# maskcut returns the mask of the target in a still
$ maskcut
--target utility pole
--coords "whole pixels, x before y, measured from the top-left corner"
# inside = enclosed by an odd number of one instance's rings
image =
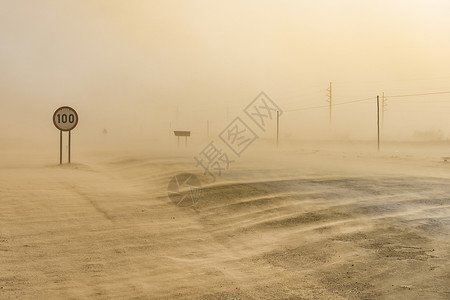
[[[377,94],[377,136],[378,136],[377,140],[378,148],[378,153],[380,150],[380,108],[379,101],[379,97]]]
[[[329,102],[329,129],[331,132],[332,118],[332,82],[329,83],[329,88],[327,89],[328,93],[327,95],[328,97],[327,101]]]
[[[277,119],[276,134],[277,146],[278,148],[279,140],[279,121],[280,111],[277,110]]]
[[[207,120],[207,125],[206,123],[207,127],[207,137],[209,140],[209,120]]]
[[[383,91],[382,96],[382,111],[381,109],[382,113],[382,128],[384,131],[384,119],[385,111],[387,111],[387,98],[385,98],[385,95]]]

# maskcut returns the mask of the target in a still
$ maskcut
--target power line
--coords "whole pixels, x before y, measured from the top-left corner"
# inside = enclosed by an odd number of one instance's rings
[[[416,104],[421,104],[425,103],[429,104],[436,103],[446,103],[450,104],[450,101],[448,100],[436,99],[426,99],[428,100],[420,99],[396,99],[394,103],[398,103],[403,104],[401,103]]]
[[[375,80],[352,80],[334,81],[332,82],[336,82],[338,84],[348,84],[355,85],[353,84],[371,83],[392,82],[402,82],[423,81],[444,81],[442,80],[448,81],[450,78],[448,77],[439,77],[435,78],[420,78],[400,79],[395,79]]]
[[[320,108],[329,107],[329,105],[322,105],[320,106],[316,106],[308,107],[293,109],[288,110],[284,110],[284,112],[288,112],[297,111],[306,110]]]
[[[450,91],[442,91],[440,92],[430,92],[426,93],[408,94],[385,96],[387,98],[394,98],[407,97],[422,96],[429,95],[446,94],[450,94]],[[302,108],[290,109],[284,111],[286,112],[299,111],[306,110],[330,107],[329,105],[320,105],[320,106],[300,107]],[[334,103],[332,104],[333,106],[344,105],[358,102],[362,102],[370,100],[372,100],[376,97],[371,97],[367,98],[355,100],[338,103]]]
[[[450,92],[450,91],[444,91],[440,92],[434,92],[424,93],[412,94],[408,94],[398,95],[388,96],[389,98],[400,97],[404,97],[421,96],[427,95],[444,94],[449,94]]]
[[[375,97],[371,97],[367,98],[361,99],[356,100],[343,102],[339,103],[334,103],[333,106],[344,105],[358,102],[362,102],[375,99]],[[299,111],[306,110],[329,107],[329,105],[322,105],[320,106],[315,106],[299,108],[295,109],[285,110],[283,111],[286,112]]]

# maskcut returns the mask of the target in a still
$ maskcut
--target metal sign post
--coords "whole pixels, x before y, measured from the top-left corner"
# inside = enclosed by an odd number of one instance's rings
[[[71,130],[69,130],[68,135],[68,162],[70,165],[71,159]]]
[[[57,109],[53,115],[53,122],[56,128],[60,129],[60,164],[62,164],[62,135],[63,131],[68,131],[68,162],[70,165],[71,159],[71,130],[77,126],[78,122],[78,115],[76,111],[72,108],[67,106],[64,106]]]
[[[189,131],[174,131],[175,136],[178,138],[178,145],[179,147],[179,142],[180,136],[184,136],[185,138],[185,146],[187,146],[187,138],[190,136],[191,132]]]
[[[62,130],[60,130],[60,164],[62,164]]]

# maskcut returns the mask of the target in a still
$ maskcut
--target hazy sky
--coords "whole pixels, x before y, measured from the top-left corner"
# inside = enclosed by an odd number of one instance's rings
[[[285,110],[304,107],[326,105],[326,89],[332,80],[335,104],[380,95],[384,91],[386,96],[450,90],[450,1],[425,0],[353,1],[286,1],[248,0],[132,1],[76,1],[0,0],[0,134],[13,136],[28,131],[38,135],[56,134],[50,119],[53,112],[58,106],[71,105],[80,113],[79,134],[100,133],[103,128],[128,136],[160,136],[168,133],[170,124],[177,129],[199,130],[209,118],[213,130],[220,130],[226,123],[227,114],[234,118],[260,91],[264,91]],[[450,110],[450,94],[388,99],[385,128],[386,135],[398,136],[411,134],[415,130],[441,130],[450,138],[450,122],[447,114]],[[337,135],[358,138],[371,138],[375,119],[375,101],[338,106],[334,109],[333,130]],[[317,132],[328,133],[328,109],[321,108],[284,113],[282,121],[283,135],[295,137],[306,137]]]

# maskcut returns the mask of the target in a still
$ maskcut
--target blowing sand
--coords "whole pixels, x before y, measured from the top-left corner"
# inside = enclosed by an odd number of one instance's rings
[[[0,299],[99,298],[167,299],[172,298],[228,299],[450,299],[450,165],[440,158],[450,153],[449,146],[392,145],[379,154],[367,149],[374,145],[331,145],[301,144],[279,147],[253,148],[213,184],[202,175],[203,189],[201,198],[192,208],[175,207],[167,196],[167,184],[172,176],[181,172],[200,174],[189,152],[157,154],[113,152],[85,152],[77,154],[73,164],[58,166],[55,158],[43,155],[41,160],[26,159],[26,152],[4,143],[0,165]],[[410,153],[411,148],[424,150]]]

